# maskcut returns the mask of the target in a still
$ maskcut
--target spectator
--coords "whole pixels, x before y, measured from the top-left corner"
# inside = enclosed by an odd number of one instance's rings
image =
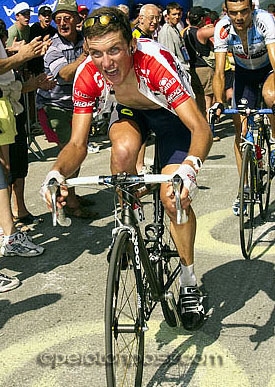
[[[36,37],[41,36],[43,39],[47,35],[53,37],[57,31],[51,24],[52,20],[52,10],[48,5],[44,5],[39,8],[38,12],[38,16],[39,22],[34,23],[30,28],[30,40]],[[43,57],[39,57],[34,59],[28,63],[28,68],[31,73],[37,75],[44,72],[44,62]]]
[[[17,41],[21,41],[24,40],[27,44],[30,40],[30,28],[29,24],[30,20],[30,9],[29,5],[25,2],[24,2],[17,4],[14,8],[14,13],[16,20],[16,21],[8,30],[8,36],[7,45],[8,47],[13,45],[13,44],[15,37]]]
[[[87,17],[89,13],[89,10],[86,5],[79,5],[78,8],[78,12],[80,19],[80,23],[77,24],[77,31],[82,31],[83,22],[84,22]]]
[[[129,17],[130,17],[129,11],[129,7],[127,5],[123,4],[120,4],[116,7],[119,9],[123,12]]]
[[[51,90],[47,91],[39,89],[37,95],[37,104],[38,108],[42,108],[46,114],[48,123],[50,127],[58,136],[60,150],[69,142],[71,135],[71,126],[73,110],[72,93],[73,79],[78,67],[87,56],[83,49],[83,38],[81,33],[77,31],[76,27],[80,19],[77,6],[75,0],[60,0],[57,4],[55,11],[53,13],[53,18],[57,26],[58,32],[52,39],[52,44],[49,49],[44,58],[44,66],[46,74],[54,77],[57,82],[56,86]],[[74,189],[70,189],[66,210],[69,216],[85,218],[91,218],[96,215],[83,206],[88,203],[81,198],[76,197]],[[39,117],[42,116],[40,111]],[[78,174],[78,170],[74,176]]]
[[[159,25],[160,19],[160,10],[156,5],[152,4],[146,4],[141,7],[138,20],[138,25],[133,29],[132,33],[133,37],[138,38],[148,38],[152,39],[155,32]]]
[[[268,13],[271,13],[275,19],[275,4],[273,3],[271,4],[269,4],[267,8]]]
[[[189,26],[184,32],[184,38],[186,47],[190,57],[190,70],[192,87],[195,93],[197,102],[202,113],[206,118],[208,109],[212,106],[213,93],[212,84],[214,74],[214,70],[202,57],[208,57],[213,49],[213,45],[210,39],[214,34],[214,25],[211,24],[204,27],[204,10],[199,6],[190,8],[188,16]]]
[[[133,11],[133,18],[130,24],[132,29],[135,28],[138,23],[139,19],[139,14],[140,10],[143,5],[144,4],[139,3],[135,5]]]
[[[168,3],[166,8],[167,10],[168,23],[164,24],[158,35],[158,41],[167,48],[178,58],[184,69],[189,69],[189,57],[187,51],[185,47],[184,41],[177,27],[182,15],[182,9],[180,5],[176,2]]]

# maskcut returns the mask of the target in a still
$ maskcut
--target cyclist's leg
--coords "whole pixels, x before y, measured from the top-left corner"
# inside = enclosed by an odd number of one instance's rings
[[[264,84],[262,92],[264,99],[265,102],[268,108],[271,108],[274,102],[275,98],[275,89],[274,91],[275,78],[274,80],[275,75],[273,71],[267,78]],[[269,118],[271,126],[272,136],[270,139],[271,146],[270,153],[270,164],[271,168],[275,169],[275,116],[271,114],[270,113]]]
[[[146,136],[146,131],[140,119],[138,111],[134,109],[130,109],[121,105],[117,105],[111,116],[109,133],[109,137],[112,143],[111,160],[111,169],[113,174],[123,172],[133,173],[133,174],[137,173],[136,166],[138,155],[142,144],[145,140]]]

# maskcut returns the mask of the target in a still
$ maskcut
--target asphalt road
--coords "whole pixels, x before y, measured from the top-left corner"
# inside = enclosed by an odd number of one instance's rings
[[[195,201],[194,206],[198,219],[195,268],[199,282],[208,294],[208,319],[200,330],[192,334],[179,328],[171,329],[164,321],[159,306],[153,313],[146,336],[146,351],[143,386],[240,387],[275,387],[274,342],[274,316],[275,198],[273,181],[270,215],[267,222],[257,228],[258,244],[253,253],[251,261],[245,261],[241,253],[238,229],[238,218],[233,216],[231,206],[238,187],[238,178],[233,157],[233,130],[230,122],[225,121],[216,131],[222,140],[214,144],[198,180],[200,192]],[[89,191],[85,189],[77,192],[86,197],[92,197],[96,203],[93,208],[99,212],[99,219],[95,221],[74,219],[70,228],[51,227],[51,217],[38,194],[39,188],[57,153],[57,148],[47,143],[42,135],[37,140],[46,155],[45,160],[39,160],[30,153],[30,167],[26,185],[26,200],[29,210],[34,214],[43,216],[44,222],[34,227],[31,234],[36,242],[42,244],[46,250],[42,256],[31,258],[0,258],[0,270],[8,274],[16,274],[22,281],[22,287],[0,296],[0,385],[7,387],[40,387],[105,386],[104,351],[104,299],[107,270],[106,252],[111,239],[113,201],[111,193],[104,188]],[[81,170],[81,175],[109,173],[110,143],[99,137],[101,147],[99,153],[88,155]],[[146,152],[147,163],[152,157],[152,146]]]

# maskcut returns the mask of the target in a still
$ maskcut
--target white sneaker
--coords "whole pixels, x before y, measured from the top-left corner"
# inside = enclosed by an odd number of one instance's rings
[[[89,154],[92,153],[98,153],[99,151],[99,146],[97,146],[93,145],[90,141],[87,146],[87,151]]]
[[[28,257],[41,255],[44,251],[44,247],[37,245],[33,243],[31,237],[30,237],[24,232],[18,232],[15,236],[11,243],[10,243],[3,241],[1,249],[1,254],[4,256],[19,256]]]
[[[20,280],[16,277],[10,277],[2,273],[0,273],[0,293],[6,292],[12,290],[16,288],[20,285]]]

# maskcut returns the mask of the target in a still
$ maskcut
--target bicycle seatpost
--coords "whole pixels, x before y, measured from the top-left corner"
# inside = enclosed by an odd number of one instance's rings
[[[174,194],[175,194],[176,202],[177,222],[177,224],[183,224],[187,222],[188,221],[188,217],[185,210],[183,209],[182,209],[180,201],[180,195],[183,183],[181,178],[179,177],[181,176],[174,176],[173,181],[172,179]]]
[[[65,216],[64,208],[58,209],[58,213],[57,215],[56,198],[57,192],[61,192],[60,191],[59,185],[56,179],[52,178],[49,182],[48,184],[48,188],[50,192],[51,196],[52,212],[52,218],[53,226],[57,226],[57,222],[60,226],[67,227],[71,225],[71,219]]]

